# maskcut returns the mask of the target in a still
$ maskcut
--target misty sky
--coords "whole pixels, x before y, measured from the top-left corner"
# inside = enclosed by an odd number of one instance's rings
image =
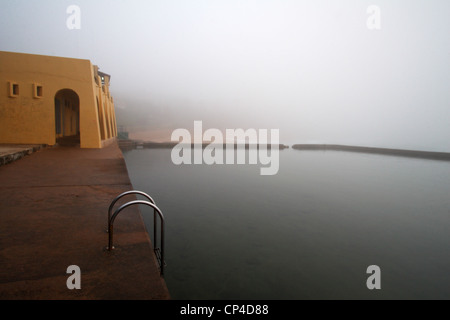
[[[0,12],[0,50],[88,59],[112,76],[111,91],[115,101],[119,125],[124,124],[132,130],[147,131],[147,140],[168,139],[175,128],[193,129],[193,120],[202,120],[204,129],[249,128],[279,129],[282,143],[331,143],[443,151],[450,151],[450,1],[446,0],[351,0],[265,0],[199,0],[117,1],[107,0],[73,1],[57,0],[21,1],[3,0]],[[78,5],[81,10],[80,29],[71,30],[65,25],[69,15],[65,12],[69,5]],[[366,9],[375,4],[380,10],[380,30],[371,30],[365,25],[371,15]]]

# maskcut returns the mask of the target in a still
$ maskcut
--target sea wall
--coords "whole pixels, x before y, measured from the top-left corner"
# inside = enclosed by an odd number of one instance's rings
[[[397,156],[420,158],[437,160],[441,160],[450,161],[450,153],[443,152],[439,152],[421,151],[415,150],[395,149],[385,148],[367,147],[353,146],[326,144],[296,144],[291,147],[296,150],[328,150],[341,151],[356,152],[378,154]]]

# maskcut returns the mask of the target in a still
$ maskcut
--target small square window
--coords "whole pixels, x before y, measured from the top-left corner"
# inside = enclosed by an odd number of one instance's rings
[[[9,96],[12,97],[18,97],[19,95],[19,84],[15,82],[9,82]]]
[[[33,85],[33,97],[36,98],[42,98],[43,96],[43,86],[39,84],[35,83]]]

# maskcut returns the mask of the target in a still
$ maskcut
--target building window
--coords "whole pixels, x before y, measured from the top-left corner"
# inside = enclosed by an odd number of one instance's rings
[[[13,95],[17,95],[18,97],[19,93],[19,85],[17,84],[13,84],[13,90],[12,88],[13,94]]]
[[[19,95],[19,84],[15,82],[9,82],[9,96],[12,97],[18,97]]]
[[[42,98],[43,96],[43,89],[42,85],[34,83],[33,86],[33,92],[34,92],[33,94],[34,98]]]

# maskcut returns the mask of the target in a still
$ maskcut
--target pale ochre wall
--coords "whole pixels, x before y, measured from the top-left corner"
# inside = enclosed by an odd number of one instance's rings
[[[117,132],[114,108],[112,97],[108,97],[109,87],[102,90],[101,81],[99,86],[94,79],[94,68],[89,60],[6,52],[0,51],[0,99],[0,143],[48,144],[52,145],[56,143],[55,121],[55,95],[59,90],[66,89],[73,90],[79,97],[79,120],[80,140],[82,148],[102,148],[102,142],[100,131],[100,122],[105,127],[107,120],[111,128],[110,132],[105,131],[105,140],[115,137]],[[9,98],[9,81],[19,84],[19,97]],[[76,121],[73,113],[66,112],[66,121],[70,124],[70,115],[72,115],[72,131],[66,126],[65,135],[73,134],[76,126]],[[33,83],[37,83],[43,87],[43,98],[34,98]],[[104,106],[98,115],[96,97],[99,97],[100,106]]]

